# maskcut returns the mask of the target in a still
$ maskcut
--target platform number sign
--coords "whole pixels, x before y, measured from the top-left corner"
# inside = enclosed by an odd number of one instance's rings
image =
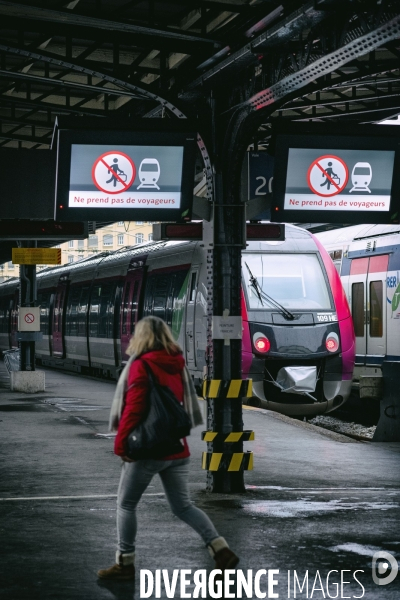
[[[249,200],[257,197],[264,196],[272,192],[274,161],[273,157],[264,151],[262,152],[248,152],[248,198]]]

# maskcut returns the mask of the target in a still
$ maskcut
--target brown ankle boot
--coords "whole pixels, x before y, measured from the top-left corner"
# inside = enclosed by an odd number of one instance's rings
[[[211,542],[208,546],[209,551],[215,562],[215,568],[223,571],[227,569],[233,569],[239,562],[239,558],[229,547],[226,541],[223,537],[218,537]]]
[[[116,564],[106,569],[99,570],[97,574],[99,578],[104,579],[118,581],[135,580],[135,572],[134,561],[135,553],[126,554],[122,554],[119,552],[117,552],[116,557]]]

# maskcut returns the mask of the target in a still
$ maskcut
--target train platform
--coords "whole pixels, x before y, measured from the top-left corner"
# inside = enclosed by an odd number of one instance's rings
[[[140,586],[140,570],[166,569],[171,578],[174,569],[186,569],[187,587],[181,592],[182,573],[173,598],[193,597],[193,571],[213,568],[212,561],[196,533],[170,514],[159,478],[153,479],[138,508],[139,533],[137,543],[137,579],[135,583],[105,583],[97,579],[96,570],[113,564],[116,540],[116,496],[121,460],[113,454],[113,443],[107,432],[108,413],[115,383],[46,369],[46,391],[39,394],[23,394],[10,391],[9,375],[0,362],[0,443],[1,465],[0,492],[1,565],[0,586],[2,600],[121,600],[157,596],[155,591],[146,597],[147,588]],[[246,494],[207,494],[200,458],[205,445],[200,438],[201,426],[193,431],[189,439],[192,456],[190,482],[193,501],[210,515],[218,529],[241,558],[238,568],[251,577],[259,576],[261,596],[255,583],[251,597],[308,598],[365,598],[369,600],[398,600],[400,592],[400,576],[386,586],[374,583],[371,569],[373,554],[383,550],[398,559],[400,555],[400,444],[362,442],[266,411],[244,408],[244,428],[255,430],[255,441],[246,443],[246,449],[254,451],[254,470],[245,473]],[[237,597],[234,584],[223,597]],[[163,583],[159,597],[168,597]],[[268,580],[278,582],[268,589]],[[378,574],[383,584],[386,575]]]

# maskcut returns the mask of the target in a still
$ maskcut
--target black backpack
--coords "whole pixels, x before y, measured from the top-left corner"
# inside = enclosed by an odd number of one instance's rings
[[[172,391],[167,387],[159,384],[149,366],[143,361],[149,377],[149,390],[147,398],[147,412],[145,417],[128,436],[129,457],[136,460],[149,458],[158,459],[170,455],[180,453],[184,448],[180,440],[190,434],[191,426],[191,419]]]

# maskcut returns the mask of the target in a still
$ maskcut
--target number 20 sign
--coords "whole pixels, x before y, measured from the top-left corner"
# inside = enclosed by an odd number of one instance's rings
[[[265,195],[272,192],[272,186],[274,163],[274,158],[265,152],[248,152],[248,200]]]

